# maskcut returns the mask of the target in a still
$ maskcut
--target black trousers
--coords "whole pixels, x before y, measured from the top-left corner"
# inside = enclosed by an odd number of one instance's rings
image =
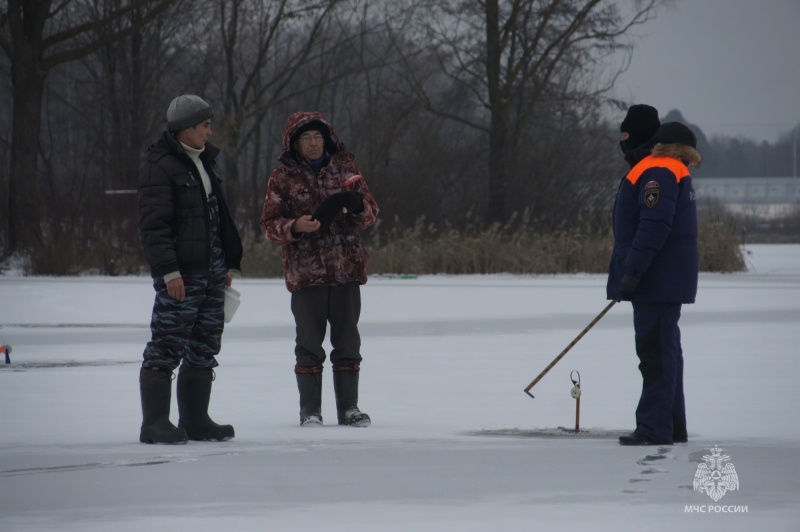
[[[636,349],[640,363],[639,368],[643,378],[642,393],[636,410],[637,432],[650,438],[658,443],[671,444],[674,440],[685,441],[687,437],[683,376],[684,361],[682,351],[680,330],[678,324],[681,312],[681,303],[647,303],[633,302]]]
[[[357,282],[338,285],[307,287],[291,294],[291,307],[296,326],[296,339],[295,352],[297,366],[312,367],[323,365],[326,355],[323,345],[327,329],[327,324],[330,323],[331,363],[336,366],[348,366],[361,363],[362,359],[360,352],[361,342],[358,326],[361,308],[360,286]]]

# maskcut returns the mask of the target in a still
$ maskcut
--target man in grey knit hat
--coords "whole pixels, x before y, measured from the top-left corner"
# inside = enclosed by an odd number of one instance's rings
[[[149,264],[156,294],[151,321],[151,339],[145,347],[139,378],[143,418],[139,440],[144,443],[184,443],[188,440],[215,441],[229,440],[235,436],[231,425],[217,425],[208,415],[210,393],[224,326],[224,293],[241,270],[242,249],[241,240],[223,194],[215,160],[219,150],[207,141],[212,135],[211,122],[214,112],[208,103],[197,95],[182,95],[172,100],[167,111],[167,128],[149,149],[138,179],[139,228],[146,258]],[[178,368],[177,391],[179,419],[177,428],[169,420],[173,371]]]

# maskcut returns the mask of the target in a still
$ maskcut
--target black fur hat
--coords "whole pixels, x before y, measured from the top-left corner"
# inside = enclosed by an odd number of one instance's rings
[[[300,127],[296,130],[292,136],[291,142],[293,143],[298,140],[301,135],[306,132],[311,131],[318,131],[324,135],[326,143],[329,142],[330,136],[329,130],[327,126],[321,122],[316,120],[308,123]]]
[[[685,125],[679,122],[668,122],[661,125],[652,138],[654,144],[660,143],[665,144],[681,144],[689,146],[693,148],[697,148],[697,140],[695,134]]]
[[[314,120],[298,128],[293,134],[291,138],[290,149],[294,152],[294,144],[302,134],[308,131],[318,131],[324,136],[324,148],[326,152],[332,154],[336,153],[336,147],[332,140],[329,128],[327,125],[320,121]]]

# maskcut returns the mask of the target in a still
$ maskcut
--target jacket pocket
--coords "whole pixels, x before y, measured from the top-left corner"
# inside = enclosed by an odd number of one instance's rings
[[[199,183],[198,181],[191,172],[183,172],[174,175],[172,179],[175,184],[176,188],[191,188],[198,187]]]
[[[178,215],[183,220],[196,217],[203,217],[204,210],[202,198],[200,194],[201,184],[191,172],[183,172],[173,176],[175,204],[176,211]]]
[[[312,191],[308,188],[302,188],[296,191],[293,191],[290,202],[291,206],[292,216],[299,217],[308,214],[312,214],[315,208]]]

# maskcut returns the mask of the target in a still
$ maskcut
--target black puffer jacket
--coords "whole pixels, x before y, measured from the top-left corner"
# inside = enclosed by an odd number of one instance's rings
[[[178,271],[182,274],[203,274],[209,271],[211,248],[207,197],[197,168],[192,160],[172,134],[165,132],[148,150],[145,165],[140,169],[138,178],[139,230],[146,257],[153,277],[162,277],[167,274]],[[220,214],[219,231],[228,269],[239,271],[243,252],[240,238],[234,222],[230,214],[221,189],[221,181],[216,169],[215,159],[220,150],[208,143],[200,157],[210,178],[213,191],[218,196]]]

